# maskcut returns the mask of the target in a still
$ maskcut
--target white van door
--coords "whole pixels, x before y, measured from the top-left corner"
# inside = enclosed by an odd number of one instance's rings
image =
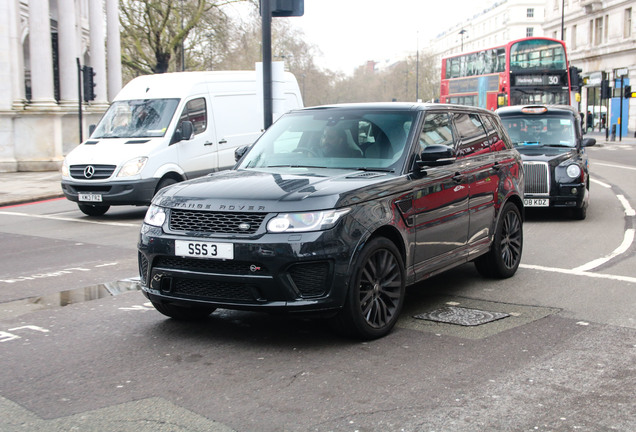
[[[199,96],[188,101],[185,105],[179,119],[179,125],[184,121],[191,121],[194,127],[194,135],[192,140],[184,140],[171,144],[178,147],[178,152],[179,164],[186,174],[187,178],[193,178],[201,176],[217,170],[219,166],[217,154],[217,146],[215,133],[213,124],[210,120],[210,115],[209,102],[207,96]]]
[[[227,169],[235,166],[234,150],[239,147],[253,144],[261,134],[262,120],[259,109],[259,103],[255,93],[248,94],[227,94],[213,95],[213,115],[218,141],[218,169]]]

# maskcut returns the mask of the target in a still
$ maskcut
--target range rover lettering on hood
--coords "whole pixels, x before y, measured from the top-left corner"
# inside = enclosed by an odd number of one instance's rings
[[[253,211],[262,212],[266,211],[265,206],[255,205],[227,205],[223,204],[219,205],[214,205],[207,203],[186,202],[174,203],[171,208],[182,209],[211,210],[218,211]]]

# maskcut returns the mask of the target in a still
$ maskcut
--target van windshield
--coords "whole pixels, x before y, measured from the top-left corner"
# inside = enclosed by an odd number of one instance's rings
[[[163,137],[164,136],[180,99],[147,99],[145,100],[130,100],[113,102],[97,126],[91,137],[92,139],[103,138]]]

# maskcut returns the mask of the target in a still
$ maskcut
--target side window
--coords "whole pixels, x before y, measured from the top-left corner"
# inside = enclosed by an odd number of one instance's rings
[[[457,153],[457,157],[463,157],[477,153],[490,152],[488,137],[479,116],[480,115],[467,113],[455,113],[454,116],[455,125],[459,134],[460,144]]]
[[[454,141],[455,143],[450,115],[447,113],[433,113],[435,112],[426,114],[425,121],[419,137],[420,152],[429,145],[444,145],[450,147],[454,147]]]
[[[179,122],[188,121],[192,122],[194,129],[194,135],[199,134],[205,131],[207,127],[207,112],[205,98],[196,98],[187,103],[180,117]]]

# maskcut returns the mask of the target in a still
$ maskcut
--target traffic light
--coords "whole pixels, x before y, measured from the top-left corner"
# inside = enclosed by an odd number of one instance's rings
[[[88,102],[94,100],[96,97],[94,90],[96,85],[94,82],[94,77],[96,74],[93,70],[93,68],[89,66],[82,66],[83,84],[83,101]]]
[[[583,85],[583,79],[581,75],[582,69],[579,68],[574,66],[570,66],[569,69],[570,81],[572,90],[576,90],[581,88]]]
[[[632,96],[632,90],[631,85],[625,85],[624,88],[624,98],[631,98]]]
[[[271,5],[271,9],[272,17],[281,17],[304,16],[304,0],[260,0],[263,1],[269,1]]]
[[[601,99],[609,99],[613,96],[611,94],[611,90],[609,84],[609,80],[602,80],[601,83]]]

